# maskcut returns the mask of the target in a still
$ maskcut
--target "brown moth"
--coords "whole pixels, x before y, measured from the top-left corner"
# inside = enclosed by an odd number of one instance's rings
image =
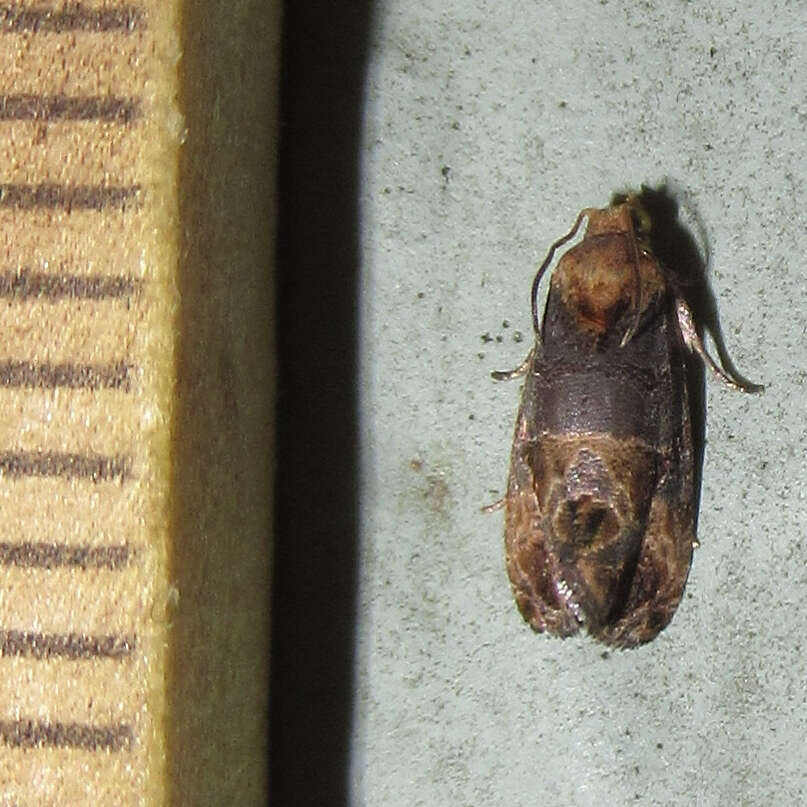
[[[687,303],[649,246],[650,219],[638,194],[620,198],[608,209],[583,209],[570,232],[553,244],[531,287],[535,345],[520,368],[508,373],[493,373],[497,380],[527,374],[515,429],[507,491],[505,536],[507,569],[519,610],[534,630],[567,637],[585,628],[592,637],[611,646],[628,647],[650,641],[669,623],[681,599],[695,546],[695,467],[685,349],[691,350],[728,385],[748,391],[761,389],[732,379],[706,353]],[[537,314],[537,288],[557,249],[573,238],[585,218],[587,225],[582,239],[561,257],[552,275],[542,325]]]

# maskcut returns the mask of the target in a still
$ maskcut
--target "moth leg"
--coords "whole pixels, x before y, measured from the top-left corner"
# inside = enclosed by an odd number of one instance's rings
[[[692,311],[683,299],[676,298],[676,312],[680,329],[685,344],[689,350],[697,355],[710,370],[715,375],[724,383],[733,389],[745,392],[758,392],[763,388],[758,385],[739,383],[723,370],[711,357],[706,350],[695,326]]]
[[[482,507],[480,511],[486,514],[495,512],[503,508],[507,504],[508,498],[505,494],[505,496],[496,501],[491,504]]]
[[[491,374],[492,378],[497,381],[510,380],[520,377],[526,374],[533,356],[533,351],[530,352],[522,363],[517,367],[509,371],[492,371]]]

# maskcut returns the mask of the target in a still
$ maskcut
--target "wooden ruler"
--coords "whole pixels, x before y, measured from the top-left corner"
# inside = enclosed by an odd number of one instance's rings
[[[165,564],[170,398],[173,352],[170,342],[172,242],[155,239],[155,204],[170,179],[154,173],[153,162],[179,146],[173,88],[155,84],[155,53],[167,46],[155,29],[157,4],[19,3],[0,4],[0,507],[3,529],[0,538],[0,804],[138,804],[164,775],[161,720],[169,587]]]
[[[0,5],[0,584],[0,805],[261,804],[266,792],[267,691],[272,448],[271,265],[274,209],[274,154],[279,2],[244,0],[143,0],[129,4],[116,0],[20,0]]]

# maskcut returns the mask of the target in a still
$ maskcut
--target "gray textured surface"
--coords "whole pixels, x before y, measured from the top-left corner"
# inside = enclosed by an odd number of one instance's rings
[[[363,201],[362,393],[363,489],[357,717],[353,769],[355,804],[418,805],[544,804],[751,805],[802,803],[807,792],[807,667],[803,637],[807,614],[807,547],[805,543],[804,288],[807,232],[802,214],[807,168],[807,6],[802,3],[520,3],[380,1],[366,117]],[[584,638],[562,641],[532,634],[515,610],[503,566],[502,514],[480,515],[479,506],[497,499],[504,489],[519,383],[495,384],[488,372],[518,365],[531,344],[528,286],[550,243],[567,231],[581,207],[607,204],[612,191],[669,180],[682,202],[699,217],[711,259],[710,276],[731,358],[749,378],[770,384],[761,398],[738,394],[707,378],[706,446],[697,551],[684,600],[670,627],[647,647],[614,654]]]

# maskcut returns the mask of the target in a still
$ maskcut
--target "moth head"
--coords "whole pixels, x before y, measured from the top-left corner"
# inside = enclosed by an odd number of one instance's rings
[[[646,205],[645,198],[648,190],[644,189],[640,192],[630,191],[614,194],[611,201],[611,209],[625,209],[630,219],[634,236],[639,243],[645,246],[649,244],[652,233],[652,227],[653,217]]]

